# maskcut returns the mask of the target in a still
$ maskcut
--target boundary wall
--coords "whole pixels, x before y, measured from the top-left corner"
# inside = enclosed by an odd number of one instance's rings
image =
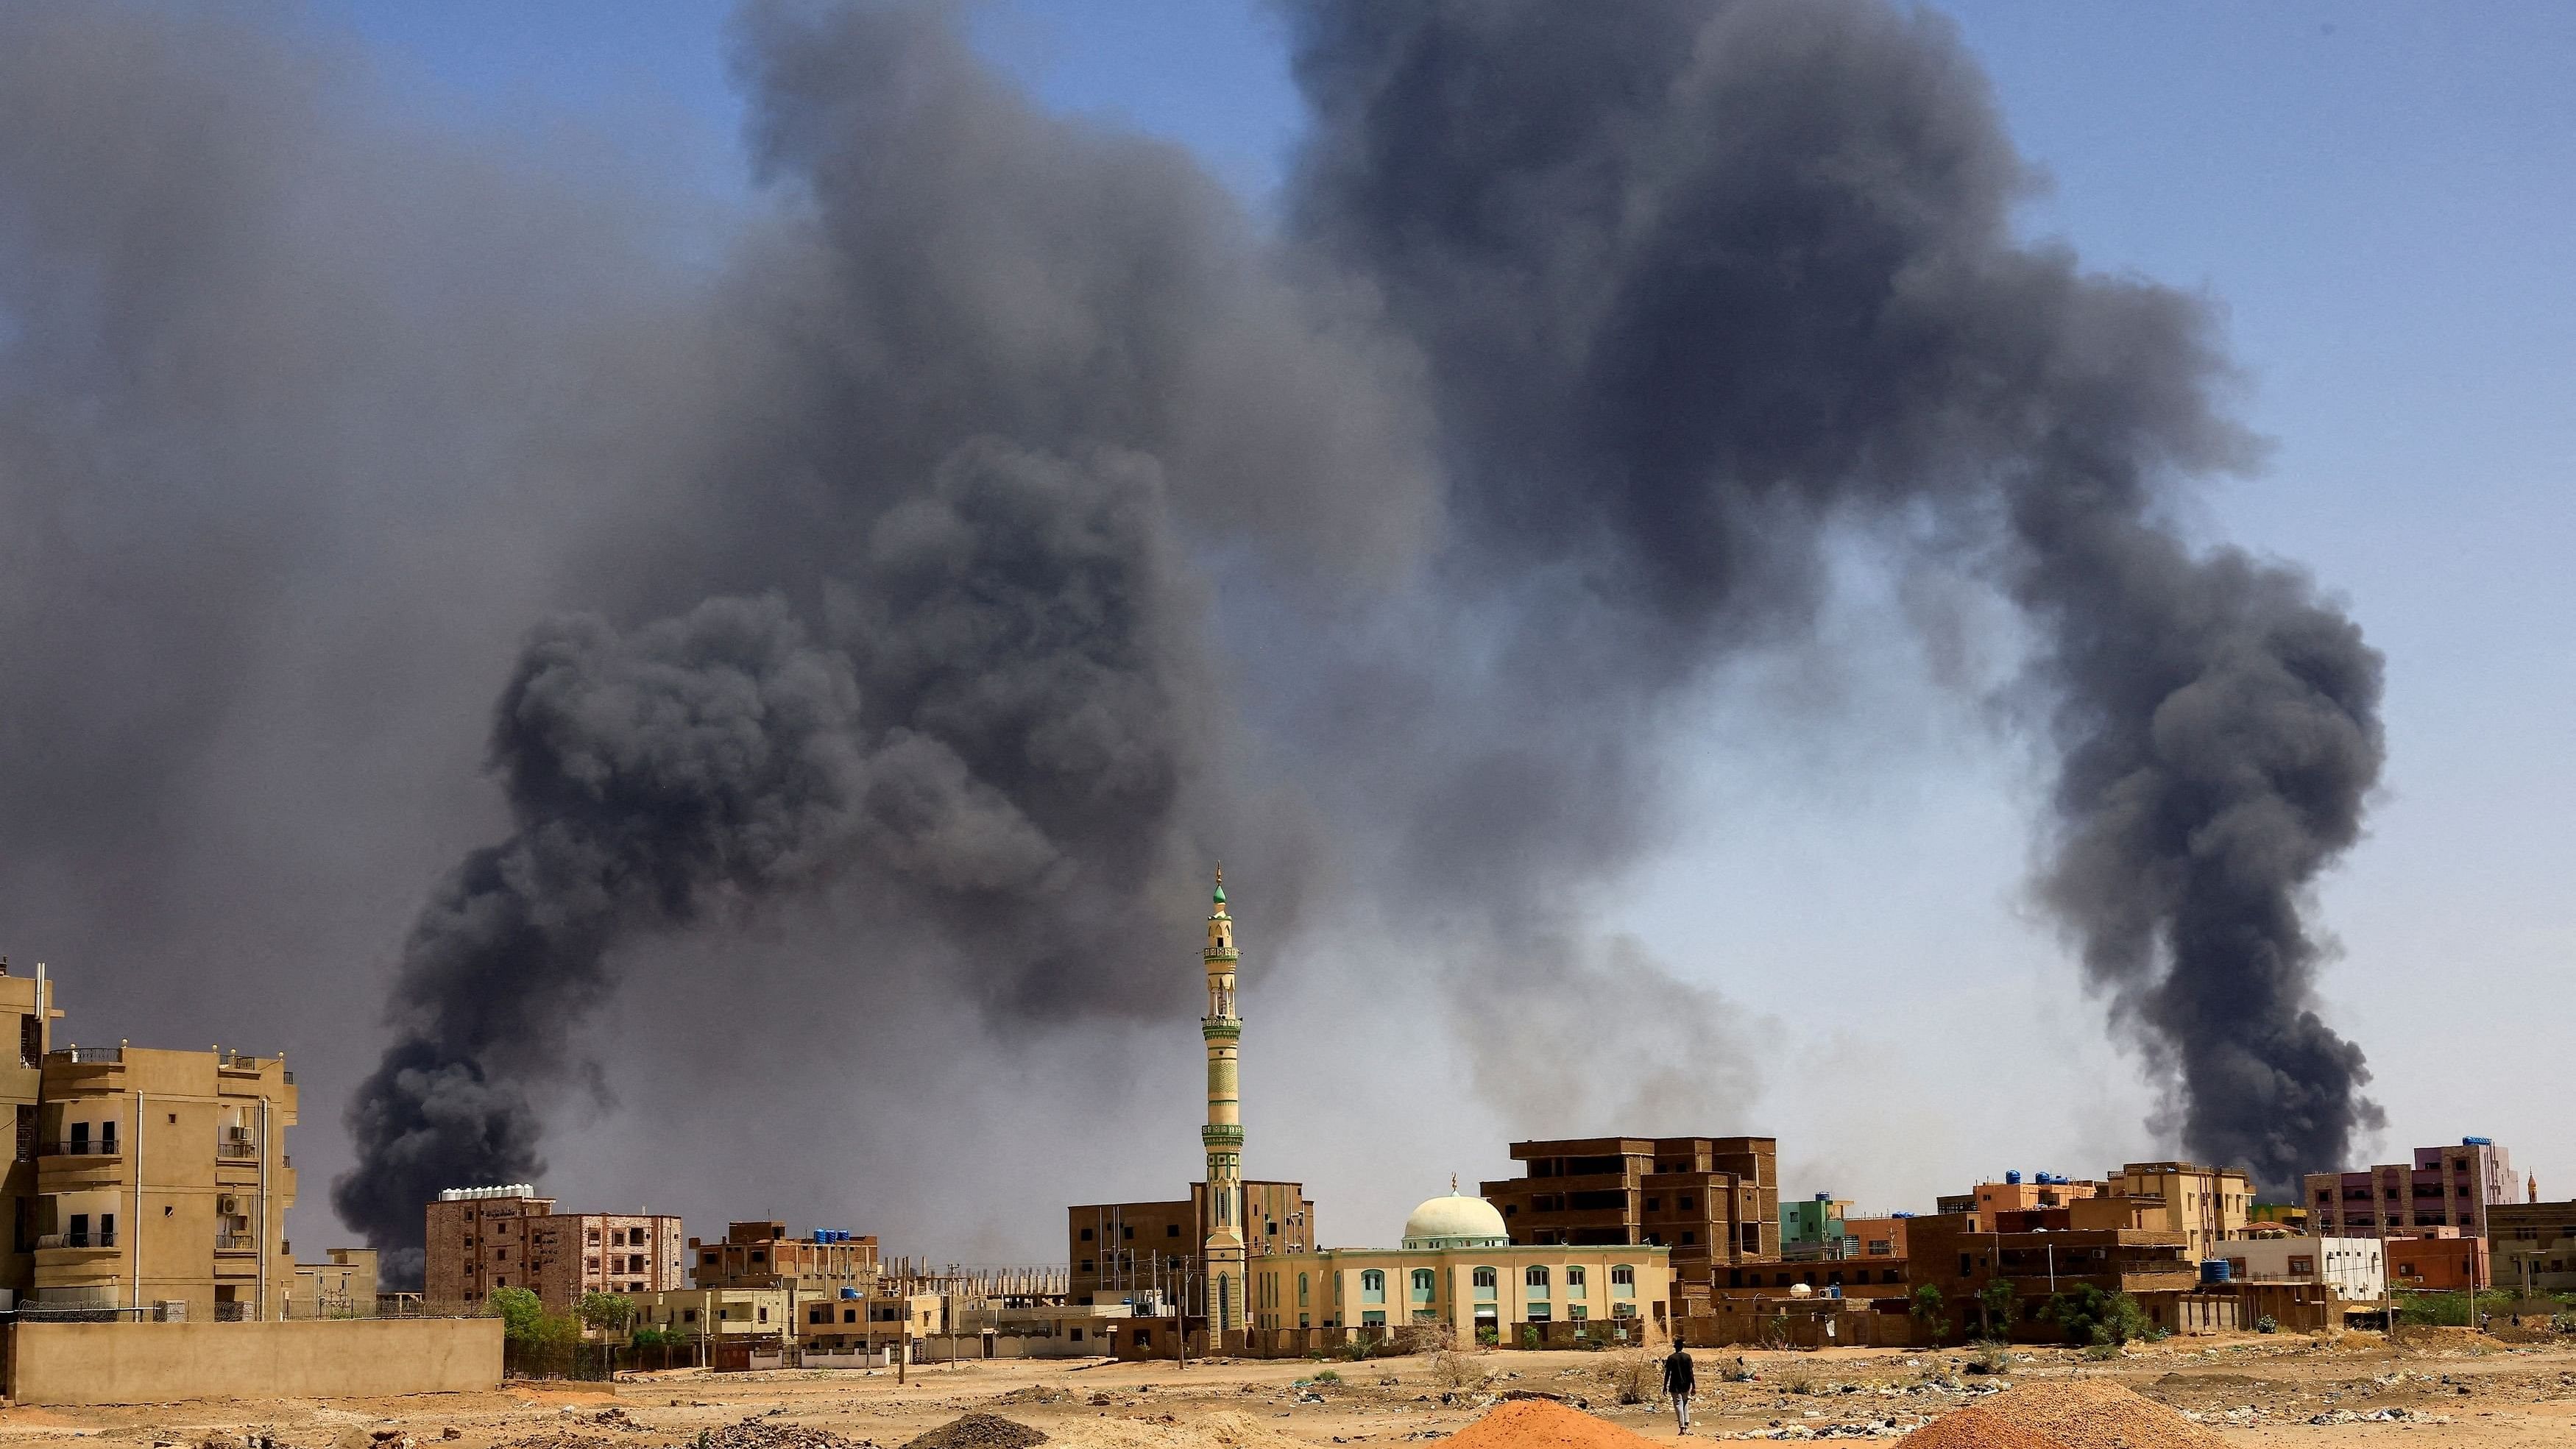
[[[202,1398],[363,1397],[488,1390],[498,1386],[503,1374],[503,1323],[497,1318],[228,1322],[16,1322],[6,1332],[5,1394],[17,1404],[155,1403]]]

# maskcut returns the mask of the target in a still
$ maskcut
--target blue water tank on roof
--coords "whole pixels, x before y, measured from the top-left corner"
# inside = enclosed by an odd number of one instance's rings
[[[2222,1284],[2230,1281],[2231,1271],[2229,1261],[2222,1259],[2203,1260],[2200,1265],[2200,1281],[2204,1284]]]
[[[853,1287],[843,1286],[839,1291],[839,1296],[843,1299],[857,1299],[861,1297],[860,1291]]]
[[[2012,1185],[2019,1185],[2022,1180],[2022,1173],[2018,1170],[2008,1170],[2005,1175],[2005,1183]]]
[[[2493,1142],[2491,1138],[2479,1136],[2471,1136],[2462,1138],[2462,1146],[2492,1146]]]

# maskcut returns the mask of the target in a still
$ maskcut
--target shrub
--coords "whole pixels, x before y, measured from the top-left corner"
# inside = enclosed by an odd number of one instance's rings
[[[2052,1297],[2042,1311],[2042,1317],[2059,1325],[2071,1345],[2116,1346],[2145,1335],[2150,1325],[2135,1297],[2125,1292],[2107,1293],[2089,1282]]]
[[[1310,1381],[1317,1384],[1340,1384],[1343,1380],[1337,1370],[1326,1368],[1315,1373]]]
[[[1499,1341],[1499,1331],[1497,1327],[1486,1326],[1477,1328],[1475,1332],[1475,1339],[1478,1344],[1489,1347],[1497,1345]]]
[[[2254,1325],[2255,1331],[2259,1334],[2273,1334],[2278,1330],[2278,1324],[2277,1319],[2270,1315],[2264,1315],[2257,1318]]]
[[[1938,1346],[1947,1335],[1949,1326],[1942,1293],[1936,1284],[1927,1283],[1918,1286],[1911,1296],[1909,1315],[1923,1329],[1929,1343]]]
[[[1470,1357],[1451,1348],[1444,1347],[1431,1354],[1429,1366],[1433,1383],[1445,1392],[1453,1393],[1482,1386],[1486,1380],[1486,1374]]]
[[[1445,1323],[1427,1322],[1406,1325],[1399,1330],[1396,1339],[1396,1351],[1405,1354],[1431,1354],[1455,1349],[1454,1331]]]
[[[1521,1347],[1526,1350],[1536,1350],[1541,1346],[1542,1338],[1540,1330],[1533,1324],[1523,1324],[1519,1335]]]
[[[1990,1375],[2002,1374],[2008,1371],[2010,1363],[2010,1353],[2001,1345],[1989,1343],[1981,1346],[1973,1353],[1964,1365],[1964,1372],[1971,1374]]]
[[[1653,1403],[1661,1388],[1661,1359],[1644,1349],[1631,1348],[1614,1351],[1607,1356],[1601,1373],[1612,1396],[1621,1404]]]

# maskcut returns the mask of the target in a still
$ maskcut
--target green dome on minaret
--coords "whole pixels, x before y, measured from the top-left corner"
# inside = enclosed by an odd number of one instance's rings
[[[1222,882],[1222,869],[1221,864],[1216,867],[1215,876],[1215,885],[1213,895],[1213,903],[1218,906],[1222,906],[1227,902]]]

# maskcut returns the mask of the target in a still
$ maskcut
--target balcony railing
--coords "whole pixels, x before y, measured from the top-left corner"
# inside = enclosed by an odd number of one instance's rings
[[[39,1144],[39,1154],[47,1156],[122,1156],[120,1139],[112,1138],[77,1138]]]
[[[221,1161],[256,1161],[259,1155],[258,1144],[253,1140],[224,1137],[218,1140],[216,1147],[216,1158]]]
[[[123,1047],[69,1047],[48,1053],[48,1060],[73,1064],[122,1063]]]
[[[233,1322],[250,1321],[253,1307],[253,1303],[238,1301],[218,1301],[213,1305],[215,1322]]]
[[[256,1252],[259,1246],[256,1233],[220,1231],[215,1236],[215,1252]]]
[[[72,1249],[111,1248],[116,1247],[116,1234],[112,1231],[83,1231],[39,1235],[35,1244],[39,1250],[68,1248]]]

